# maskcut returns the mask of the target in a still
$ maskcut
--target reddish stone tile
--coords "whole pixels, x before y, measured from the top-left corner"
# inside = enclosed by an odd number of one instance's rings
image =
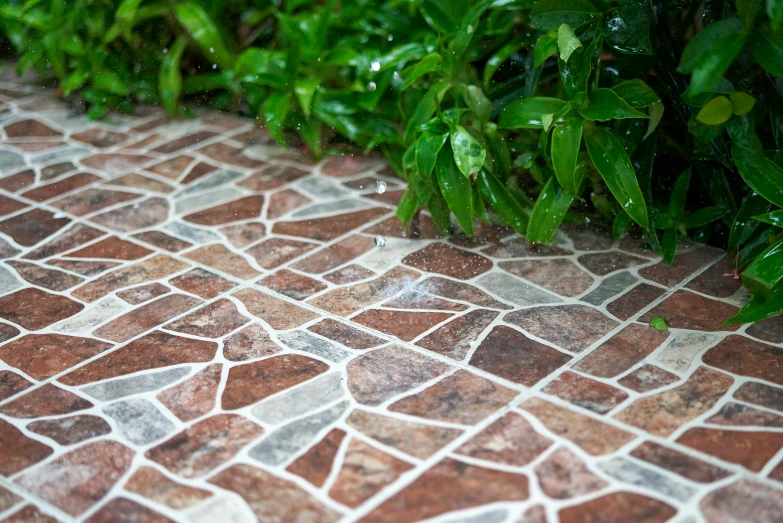
[[[678,376],[653,365],[645,363],[640,367],[627,375],[618,381],[619,384],[632,390],[642,393],[657,389],[671,384],[679,380]]]
[[[592,226],[580,224],[578,225],[565,225],[561,229],[572,241],[575,249],[585,251],[605,250],[610,248],[613,243],[611,236],[605,231],[600,230]]]
[[[466,283],[450,280],[436,276],[425,279],[417,288],[422,291],[430,293],[445,298],[467,302],[482,307],[505,310],[511,309],[512,307],[499,302],[483,291],[473,286]]]
[[[263,203],[265,197],[260,196],[250,196],[187,215],[183,219],[187,221],[207,226],[211,226],[220,225],[237,221],[255,218],[259,217]]]
[[[373,169],[382,162],[379,158],[368,156],[336,156],[327,159],[322,165],[320,171],[324,174],[339,178],[344,178],[353,176]]]
[[[48,502],[73,516],[78,516],[94,505],[103,498],[130,467],[134,454],[132,450],[114,441],[105,440],[86,444],[46,464],[16,478],[15,482],[36,496]],[[85,472],[66,474],[65,470],[80,471]]]
[[[85,523],[106,523],[133,522],[142,521],[146,523],[174,523],[174,521],[151,509],[126,498],[119,497],[111,500],[103,506],[91,516],[85,520]]]
[[[243,154],[242,149],[236,148],[222,142],[218,142],[204,147],[198,150],[198,152],[217,161],[249,169],[258,168],[264,165],[264,162],[247,157]]]
[[[402,223],[397,217],[391,217],[363,231],[368,234],[399,238],[424,239],[439,239],[445,237],[437,228],[432,220],[428,215],[420,214],[418,221],[418,228],[413,222],[406,227]]]
[[[60,136],[63,134],[62,133],[37,120],[29,119],[22,120],[12,123],[5,126],[5,132],[7,137],[12,138],[41,137]]]
[[[102,276],[96,280],[88,283],[73,291],[72,295],[84,301],[91,302],[119,289],[133,285],[163,278],[173,273],[178,272],[189,266],[185,263],[162,254],[115,270]]]
[[[311,331],[342,344],[352,349],[363,350],[375,347],[386,342],[385,340],[359,330],[341,322],[327,318],[307,328]]]
[[[244,464],[235,464],[208,480],[219,487],[235,492],[244,499],[259,521],[267,523],[286,523],[296,521],[326,523],[335,523],[342,515],[328,507],[294,483],[280,478],[260,469]]]
[[[56,218],[53,213],[40,209],[34,209],[24,213],[4,220],[0,222],[0,232],[4,233],[13,238],[19,244],[26,247],[32,246],[50,236],[68,224],[71,220],[67,218]]]
[[[612,320],[596,309],[582,305],[563,305],[561,306],[535,307],[509,313],[504,317],[505,321],[518,326],[530,333],[554,344],[566,350],[577,353],[581,352],[604,336],[618,325],[617,321]]]
[[[49,438],[64,446],[72,445],[90,439],[110,433],[112,429],[104,419],[97,416],[89,415],[76,415],[52,420],[42,420],[33,422],[27,425],[26,429]]]
[[[702,358],[703,363],[714,366],[732,373],[758,378],[778,384],[783,386],[783,348],[773,346],[751,340],[742,336],[731,335],[727,337],[705,353]]]
[[[8,370],[2,370],[0,373],[0,401],[4,400],[30,387],[33,383],[18,374]]]
[[[215,357],[217,343],[176,336],[158,331],[154,331],[114,351],[85,365],[62,377],[58,381],[71,386],[76,386],[147,370],[188,363],[202,363],[210,361]]]
[[[541,485],[542,491],[548,496],[555,499],[567,499],[592,493],[607,487],[608,483],[590,471],[579,457],[565,447],[560,447],[543,461],[535,467],[535,471]]]
[[[125,301],[134,305],[140,304],[168,293],[171,290],[167,287],[158,283],[154,283],[152,284],[144,285],[127,290],[118,292],[116,295]]]
[[[623,373],[650,354],[668,338],[669,332],[661,331],[645,325],[632,324],[625,328],[594,350],[578,363],[574,368],[585,373],[604,378],[610,378]]]
[[[647,279],[668,287],[672,287],[686,278],[694,272],[708,264],[724,254],[717,249],[709,247],[702,247],[683,254],[677,254],[672,265],[661,262],[650,267],[645,268],[638,271],[639,275]]]
[[[731,472],[678,451],[650,441],[645,441],[631,452],[631,456],[668,470],[692,481],[700,483],[711,483],[729,476]]]
[[[172,153],[184,148],[216,136],[217,133],[210,131],[201,131],[181,137],[175,140],[166,143],[152,150],[164,154]]]
[[[764,466],[783,446],[783,433],[777,432],[749,431],[740,431],[697,427],[690,429],[677,439],[678,443],[711,455],[732,463],[738,464],[754,472],[760,471]]]
[[[180,484],[151,467],[143,466],[135,472],[124,486],[124,489],[177,510],[186,509],[212,496],[212,493],[206,490]]]
[[[451,317],[450,313],[398,311],[371,309],[354,316],[352,320],[373,329],[398,338],[404,341],[411,341],[419,335]]]
[[[118,266],[119,262],[97,261],[73,260],[53,259],[46,262],[49,265],[55,266],[70,271],[75,272],[83,276],[91,277]]]
[[[550,394],[572,404],[600,414],[605,414],[628,398],[628,394],[616,388],[604,383],[584,377],[572,372],[565,372],[549,383],[541,390],[545,393]]]
[[[149,232],[139,233],[132,236],[154,246],[164,249],[171,252],[177,252],[191,246],[191,243],[173,237],[159,231],[147,231]]]
[[[297,300],[302,300],[310,296],[327,288],[327,286],[319,281],[286,269],[283,269],[259,281],[258,283],[279,293]]]
[[[258,323],[254,323],[224,340],[223,356],[230,361],[244,361],[269,356],[278,353],[282,350],[276,343],[271,340],[269,335],[265,329]]]
[[[619,297],[615,299],[606,305],[607,311],[623,321],[627,320],[665,293],[663,289],[645,283],[641,283]]]
[[[16,261],[7,261],[8,264],[15,269],[20,276],[29,283],[55,291],[63,291],[75,286],[85,280],[83,278],[52,269],[48,269],[32,263]]]
[[[347,366],[348,388],[358,402],[367,405],[378,405],[395,396],[418,386],[446,372],[450,368],[445,364],[431,359],[397,345],[392,345],[365,354],[349,362]]]
[[[120,232],[132,232],[140,229],[154,226],[163,223],[168,219],[169,213],[169,205],[168,200],[158,197],[152,197],[137,203],[130,204],[123,207],[94,216],[89,220],[93,222]]]
[[[723,322],[736,314],[739,308],[721,301],[712,300],[688,291],[678,291],[642,316],[639,320],[646,323],[659,316],[664,317],[670,328],[677,328],[708,331],[733,331],[738,329],[740,325],[723,326]]]
[[[181,383],[160,393],[156,397],[164,405],[178,418],[186,422],[202,416],[208,413],[214,408],[222,371],[222,364],[218,363],[207,367]]]
[[[80,160],[81,164],[96,171],[110,174],[118,174],[136,169],[140,166],[153,160],[155,158],[139,154],[130,154],[108,153],[106,154],[96,154]]]
[[[315,313],[262,292],[246,288],[235,292],[231,295],[243,302],[251,314],[264,320],[275,330],[285,330],[295,328],[318,317]]]
[[[727,426],[757,426],[779,428],[783,428],[783,416],[760,410],[746,405],[733,402],[729,402],[724,404],[720,411],[704,421],[704,423]]]
[[[743,478],[729,485],[716,490],[710,493],[701,500],[700,507],[707,523],[762,523],[778,521],[783,513],[783,493],[759,482]]]
[[[386,301],[381,305],[385,308],[404,309],[411,309],[415,310],[420,309],[459,312],[466,310],[468,306],[454,301],[446,300],[430,294],[422,292],[418,289],[402,291],[403,292]]]
[[[216,170],[218,168],[214,166],[205,162],[200,162],[193,166],[187,175],[180,183],[184,185],[191,183]]]
[[[72,227],[52,240],[30,252],[23,258],[38,260],[64,252],[104,235],[105,233],[91,227],[81,224],[77,224]]]
[[[26,505],[3,520],[3,523],[59,523],[59,521],[53,517],[40,511],[40,509],[32,505]]]
[[[220,231],[225,235],[232,245],[238,248],[243,248],[259,240],[265,236],[266,232],[266,226],[262,223],[246,223],[244,224],[231,225],[220,228]]]
[[[157,116],[150,120],[132,127],[132,130],[138,133],[145,133],[151,130],[161,126],[165,125],[174,121],[174,117],[166,116]]]
[[[481,343],[471,358],[470,365],[511,381],[531,387],[571,360],[570,356],[528,338],[520,332],[505,326],[496,326]]]
[[[0,419],[0,475],[10,476],[35,464],[47,458],[53,451],[50,447],[28,437],[10,423]]]
[[[542,505],[535,505],[530,507],[522,514],[521,519],[518,519],[516,523],[547,523],[547,519],[545,507]]]
[[[434,517],[447,512],[464,509],[491,503],[507,501],[513,502],[526,500],[529,496],[528,479],[525,475],[489,469],[446,458],[425,472],[401,491],[380,505],[360,521],[366,522],[389,523],[401,521],[417,521]]]
[[[492,268],[492,262],[480,255],[445,245],[441,244],[432,244],[420,250],[407,256],[402,261],[406,264],[427,272],[435,272],[458,279],[464,280],[472,278],[481,274]]]
[[[780,462],[769,474],[769,478],[776,480],[780,482],[783,482],[783,462]]]
[[[54,201],[51,205],[64,211],[78,216],[82,216],[119,203],[135,199],[140,197],[140,195],[132,193],[102,189],[90,188]]]
[[[60,195],[71,191],[100,179],[100,178],[94,175],[86,173],[79,173],[53,183],[45,185],[40,185],[35,188],[24,193],[21,196],[37,202],[41,202],[51,199]]]
[[[146,191],[150,191],[164,193],[173,193],[174,187],[164,182],[136,173],[130,173],[106,182],[105,183],[106,185],[110,185],[122,187],[127,187],[139,189]]]
[[[640,256],[651,258],[657,257],[657,254],[647,246],[647,242],[641,235],[631,234],[627,234],[619,241],[618,248],[621,250]]]
[[[686,287],[711,296],[725,298],[732,296],[738,290],[742,287],[742,282],[740,278],[733,277],[733,270],[734,266],[733,259],[723,258],[702,273],[686,285]]]
[[[547,260],[525,260],[500,262],[499,266],[511,274],[524,279],[562,296],[571,297],[578,296],[592,286],[594,280],[590,275],[580,269],[572,262],[566,259],[549,259]]]
[[[416,343],[419,346],[459,361],[464,359],[471,347],[471,343],[478,338],[483,331],[494,319],[499,314],[495,311],[478,309],[460,316],[439,328]]]
[[[3,195],[0,195],[0,217],[12,213],[29,206],[27,204]]]
[[[186,316],[166,325],[166,329],[191,335],[210,338],[219,338],[249,322],[250,319],[238,312],[235,304],[227,299],[221,299],[191,313]]]
[[[118,342],[124,342],[144,332],[164,323],[168,320],[203,303],[201,300],[190,296],[179,294],[170,294],[136,308],[93,331],[93,335]]]
[[[243,117],[217,111],[207,110],[199,110],[197,113],[200,121],[206,125],[217,127],[223,130],[233,130],[251,123],[253,123],[253,120]]]
[[[603,455],[612,453],[637,437],[630,433],[571,410],[534,397],[523,402],[520,407],[534,415],[551,431],[556,435],[569,440],[591,455]]]
[[[199,268],[195,268],[180,276],[171,279],[169,283],[178,288],[198,295],[206,299],[211,299],[237,286],[237,284],[208,271]]]
[[[357,264],[352,264],[322,276],[326,280],[338,285],[342,285],[355,282],[377,276],[376,273]]]
[[[272,229],[273,233],[301,237],[321,241],[329,241],[345,234],[352,230],[389,213],[389,209],[372,208],[323,218],[315,218],[296,221],[282,221],[276,222]]]
[[[659,436],[665,437],[671,434],[682,425],[707,411],[722,397],[732,384],[734,380],[729,376],[705,367],[699,367],[686,382],[675,388],[653,395],[639,399],[614,416],[618,420],[637,427]]]
[[[372,238],[358,235],[353,235],[311,255],[293,265],[293,268],[309,273],[318,274],[331,270],[352,260],[374,248],[374,242]]]
[[[232,140],[246,145],[265,144],[269,144],[273,141],[265,128],[258,127],[254,127],[247,131],[231,137]]]
[[[35,172],[32,170],[26,170],[0,179],[0,188],[1,188],[10,192],[16,192],[35,183]]]
[[[267,219],[275,219],[293,210],[312,202],[311,199],[301,194],[293,189],[287,189],[273,194],[269,198],[269,205],[267,211]]]
[[[64,296],[52,294],[35,288],[26,288],[10,294],[0,297],[0,317],[17,324],[28,330],[39,330],[78,313],[85,307],[81,304]]]
[[[734,397],[742,401],[783,412],[783,389],[756,382],[746,382],[734,393]]]
[[[243,416],[232,414],[219,414],[200,421],[146,452],[145,457],[161,465],[173,473],[188,478],[202,476],[233,458],[241,449],[264,433],[263,429]]]
[[[317,247],[317,244],[279,238],[269,238],[250,248],[245,251],[256,259],[259,265],[266,269],[272,269]]]
[[[50,384],[44,384],[43,386],[26,393],[14,399],[0,407],[0,412],[10,417],[19,418],[33,418],[68,414],[93,407],[92,403],[70,392]]]
[[[400,267],[396,267],[375,280],[333,290],[315,298],[312,298],[307,302],[314,306],[344,317],[363,309],[381,300],[389,297],[412,284],[419,275],[418,272]]]
[[[93,128],[71,135],[70,138],[77,141],[90,144],[98,148],[105,148],[117,145],[129,139],[129,135],[122,133],[99,128]]]
[[[609,252],[586,254],[579,257],[578,260],[587,270],[599,276],[604,276],[613,272],[649,262],[651,260],[616,251]]]
[[[0,323],[0,343],[3,343],[19,335],[20,331],[15,327],[11,325],[3,323]]]
[[[532,461],[552,445],[552,440],[539,434],[530,423],[517,413],[509,412],[488,426],[456,450],[454,453],[513,466],[524,466]]]
[[[60,147],[66,144],[62,141],[37,141],[33,142],[9,142],[6,144],[24,152],[37,152]]]
[[[783,316],[777,316],[754,323],[748,326],[745,332],[750,335],[765,341],[773,343],[783,343]]]
[[[677,511],[674,507],[660,501],[639,494],[621,491],[608,494],[577,505],[561,509],[558,513],[560,523],[583,523],[590,521],[605,523],[664,523],[676,515]]]
[[[61,162],[63,163],[52,164],[47,166],[40,169],[40,176],[41,180],[47,180],[55,178],[63,174],[71,171],[76,170],[76,166],[70,162]]]
[[[238,186],[246,188],[252,191],[267,191],[284,185],[309,174],[309,172],[298,168],[286,165],[268,165],[237,184]]]
[[[67,257],[88,258],[96,258],[124,260],[135,260],[143,257],[154,251],[128,241],[113,236],[94,243],[89,246],[70,253],[66,255]]]
[[[304,454],[293,462],[286,470],[303,478],[317,487],[322,487],[331,472],[334,461],[339,450],[341,443],[347,433],[340,429],[332,429],[321,441],[312,447]]]
[[[248,263],[244,257],[231,251],[221,244],[214,244],[204,246],[192,251],[188,252],[185,257],[224,272],[238,278],[247,280],[255,278],[261,274],[257,271]]]
[[[58,373],[92,357],[110,348],[111,344],[89,338],[70,336],[59,334],[29,334],[7,343],[0,348],[0,357],[5,363],[21,370],[36,380],[44,380]]]
[[[21,251],[13,247],[7,242],[0,237],[0,259],[3,259],[13,257],[20,253]]]
[[[296,354],[287,354],[236,366],[229,369],[228,377],[222,397],[222,408],[226,410],[235,410],[258,402],[267,397],[306,381],[328,370],[329,366],[323,362],[304,356]]]

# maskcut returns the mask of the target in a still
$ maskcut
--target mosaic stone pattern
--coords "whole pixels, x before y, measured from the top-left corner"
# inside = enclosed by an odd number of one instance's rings
[[[780,522],[783,514],[783,319],[774,319],[751,326],[721,327],[745,297],[718,250],[686,243],[671,267],[629,237],[616,242],[586,227],[565,227],[551,247],[532,245],[501,227],[483,227],[476,238],[441,238],[425,213],[415,236],[392,217],[403,186],[379,158],[338,157],[314,163],[297,151],[278,149],[251,120],[198,110],[194,119],[171,119],[153,107],[91,123],[44,89],[6,79],[0,86],[0,521],[376,522],[477,522],[537,523]],[[653,316],[664,316],[671,329],[662,333],[646,325]],[[383,194],[375,193],[377,180],[387,184]]]

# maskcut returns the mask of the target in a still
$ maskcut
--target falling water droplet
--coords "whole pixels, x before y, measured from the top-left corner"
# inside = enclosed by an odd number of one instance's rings
[[[372,81],[368,83],[367,88],[368,91],[372,92],[376,90],[377,86],[375,82]]]
[[[372,72],[376,72],[380,71],[381,65],[379,60],[373,60],[370,65],[370,69]]]
[[[386,246],[387,240],[382,236],[376,236],[374,240],[374,242],[377,247],[382,248]]]
[[[213,64],[212,67],[213,71],[214,70],[217,68],[217,64]]]
[[[210,47],[209,50],[210,53],[214,53],[214,48],[212,47]]]
[[[386,191],[387,185],[386,181],[381,180],[377,180],[376,183],[375,192],[378,194],[382,194]]]

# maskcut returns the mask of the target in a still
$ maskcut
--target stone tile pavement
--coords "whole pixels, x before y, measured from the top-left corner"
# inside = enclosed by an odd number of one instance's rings
[[[392,213],[403,186],[377,158],[334,158],[315,164],[295,151],[279,150],[249,120],[203,111],[193,119],[169,119],[155,108],[91,123],[42,89],[5,81],[0,86],[0,517],[4,521],[380,522],[527,523],[783,522],[783,320],[775,319],[750,326],[721,327],[744,299],[738,281],[723,275],[731,265],[714,249],[687,244],[670,268],[630,237],[617,243],[588,228],[567,228],[552,247],[535,246],[501,228],[484,228],[478,238],[441,238],[425,215],[416,234],[402,229]],[[671,329],[662,333],[647,324],[662,315]]]

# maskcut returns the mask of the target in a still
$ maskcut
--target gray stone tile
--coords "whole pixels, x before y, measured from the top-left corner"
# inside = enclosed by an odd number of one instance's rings
[[[478,278],[477,283],[482,288],[498,297],[520,306],[527,306],[543,304],[561,303],[563,300],[554,295],[530,285],[515,277],[504,273],[496,272],[498,273],[489,273]]]
[[[239,198],[244,194],[241,191],[233,187],[224,187],[209,192],[188,197],[177,200],[175,204],[175,213],[179,214],[183,214],[200,209],[208,208],[218,204]]]
[[[178,199],[186,197],[230,183],[245,175],[240,172],[232,170],[225,170],[221,169],[213,172],[203,177],[196,183],[174,194],[174,198]]]
[[[44,153],[31,157],[31,163],[35,165],[42,165],[55,162],[59,162],[68,159],[74,159],[91,153],[91,151],[87,149],[76,147],[70,147]]]
[[[186,366],[177,368],[169,369],[159,372],[152,372],[131,377],[112,380],[99,383],[82,388],[81,391],[101,401],[110,401],[131,395],[145,392],[157,390],[186,376],[190,373],[191,368]]]
[[[18,170],[25,165],[25,161],[22,155],[11,151],[4,150],[0,150],[0,173],[5,174]]]
[[[53,327],[54,331],[68,333],[77,333],[86,332],[120,314],[130,308],[128,303],[113,296],[108,296],[76,315]]]
[[[684,332],[675,335],[667,345],[656,355],[655,360],[663,367],[676,371],[684,371],[688,369],[696,356],[717,341],[718,337],[716,335],[708,333]]]
[[[0,295],[10,293],[24,286],[24,284],[17,278],[16,273],[4,265],[0,265]]]
[[[695,494],[696,490],[682,482],[673,479],[651,468],[639,464],[627,458],[621,457],[616,457],[600,463],[597,466],[606,474],[620,481],[655,491],[664,496],[685,502]]]
[[[222,523],[257,523],[257,519],[250,508],[247,505],[239,496],[231,496],[227,494],[200,504],[189,513],[187,521],[194,523],[214,523],[218,521]]]
[[[503,509],[498,509],[489,511],[480,514],[461,517],[456,517],[453,519],[448,519],[443,523],[503,523],[508,516],[508,511]]]
[[[150,401],[142,399],[131,399],[112,404],[104,408],[103,412],[116,421],[120,432],[129,442],[139,445],[147,445],[158,440],[162,439],[175,430],[175,425],[158,410]]]
[[[638,278],[626,271],[624,271],[608,277],[602,281],[598,287],[585,296],[581,298],[581,301],[594,305],[600,305],[612,297],[620,293],[638,281]]]
[[[190,225],[178,221],[166,224],[163,229],[173,234],[196,244],[204,244],[214,242],[218,242],[222,240],[222,238],[218,233]]]
[[[293,218],[302,218],[306,217],[333,214],[368,208],[373,206],[368,202],[357,199],[349,199],[326,203],[313,205],[295,212],[290,216]]]
[[[331,373],[262,402],[253,408],[252,414],[263,422],[271,424],[279,424],[288,420],[319,408],[344,396],[346,391],[342,385],[342,375],[338,373]]]
[[[300,330],[281,334],[277,337],[280,341],[291,349],[310,353],[336,363],[344,360],[349,356],[348,352],[323,339],[317,337],[307,332]]]
[[[310,195],[320,198],[337,198],[346,196],[350,194],[349,190],[343,187],[336,182],[328,179],[320,178],[311,178],[301,181],[298,185],[299,188]]]

